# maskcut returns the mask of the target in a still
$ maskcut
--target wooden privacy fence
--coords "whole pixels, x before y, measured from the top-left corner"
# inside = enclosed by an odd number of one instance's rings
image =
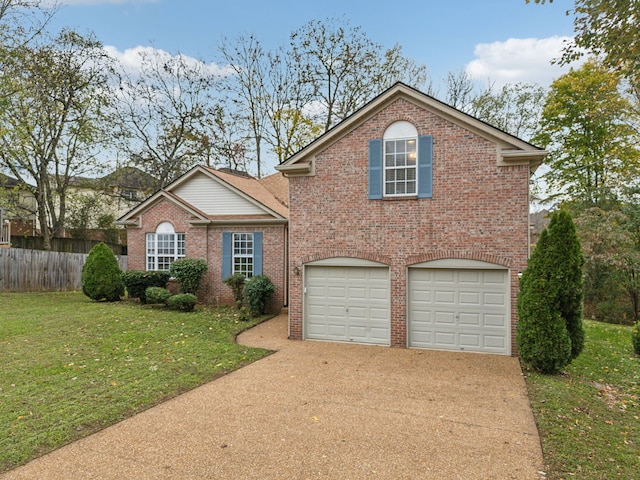
[[[81,281],[81,273],[88,254],[71,253],[11,248],[7,249],[0,249],[0,292],[24,292],[80,290],[82,286]],[[121,270],[127,270],[127,256],[116,256]]]

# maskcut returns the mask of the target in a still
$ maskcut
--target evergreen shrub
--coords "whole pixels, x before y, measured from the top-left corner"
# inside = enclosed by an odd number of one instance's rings
[[[119,301],[124,294],[124,289],[121,277],[121,271],[119,267],[118,262],[112,250],[105,244],[101,242],[94,246],[90,252],[83,267],[81,276],[83,293],[94,301],[106,300],[107,301]]]
[[[189,312],[193,310],[197,302],[196,296],[192,294],[179,294],[171,296],[167,299],[167,306],[171,309],[185,312]]]
[[[161,287],[148,287],[145,292],[146,299],[146,303],[161,304],[166,304],[169,297],[171,297],[171,293],[168,289]]]
[[[146,289],[150,287],[164,287],[165,289],[170,277],[169,272],[163,271],[153,271],[129,270],[122,273],[122,280],[130,298],[139,298],[142,303],[146,303]]]
[[[254,276],[247,280],[243,290],[244,296],[247,302],[250,313],[254,316],[258,316],[265,313],[266,305],[268,301],[274,293],[275,288],[269,277],[265,275],[257,275],[259,276]]]
[[[205,260],[192,258],[182,258],[172,262],[170,269],[170,275],[177,280],[182,293],[196,294],[200,286],[205,273],[207,269],[207,264]]]
[[[224,283],[231,288],[237,308],[239,309],[242,307],[244,300],[244,296],[243,291],[245,284],[246,280],[245,276],[241,273],[236,273],[224,279],[223,282]]]

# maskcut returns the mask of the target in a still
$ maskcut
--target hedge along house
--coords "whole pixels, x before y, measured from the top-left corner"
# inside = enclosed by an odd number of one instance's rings
[[[134,270],[168,270],[174,260],[185,257],[206,259],[208,266],[203,286],[198,296],[201,302],[216,304],[234,304],[232,290],[223,283],[223,279],[238,271],[248,277],[261,274],[269,276],[276,288],[269,307],[270,311],[279,312],[287,298],[287,280],[286,275],[288,223],[288,180],[278,173],[258,180],[242,172],[215,169],[198,165],[144,201],[115,222],[126,227],[128,243],[128,268]]]
[[[277,167],[289,179],[290,201],[289,262],[290,270],[289,337],[293,338],[515,355],[516,302],[519,274],[526,267],[529,244],[529,183],[531,174],[542,161],[546,152],[399,82]]]

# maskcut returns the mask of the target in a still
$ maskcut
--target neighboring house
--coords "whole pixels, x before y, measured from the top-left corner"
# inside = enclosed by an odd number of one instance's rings
[[[122,216],[116,223],[127,227],[128,247],[128,268],[140,270],[168,270],[174,260],[185,257],[206,259],[208,268],[199,299],[204,302],[218,304],[233,304],[234,299],[230,288],[222,280],[237,272],[250,276],[262,274],[269,276],[276,288],[270,307],[270,311],[279,311],[287,300],[287,280],[286,276],[288,221],[288,181],[279,173],[259,180],[244,173],[227,170],[216,170],[203,166],[197,166]]]
[[[68,205],[69,214],[73,214],[74,209],[82,208],[83,203],[93,199],[98,203],[91,209],[99,211],[101,215],[110,215],[114,218],[118,218],[134,207],[153,192],[152,187],[155,181],[150,175],[135,167],[119,167],[110,173],[102,177],[97,178],[79,177],[81,176],[71,177],[67,191]],[[97,218],[93,218],[93,223],[85,226],[92,229],[97,227]]]
[[[35,228],[36,222],[36,213],[37,209],[35,196],[32,192],[33,187],[29,185],[25,185],[16,178],[0,173],[0,208],[4,209],[4,219],[9,219],[15,228],[12,228],[13,235],[19,235],[31,233]]]
[[[542,161],[546,152],[402,84],[396,84],[276,168],[289,178],[289,263],[290,267],[289,334],[293,338],[515,355],[516,304],[519,276],[526,266],[529,247],[529,181],[532,173]]]

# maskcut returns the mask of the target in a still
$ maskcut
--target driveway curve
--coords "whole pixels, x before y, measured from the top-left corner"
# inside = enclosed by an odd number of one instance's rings
[[[0,476],[2,480],[34,479],[453,479],[541,479],[542,452],[518,359],[500,356],[287,340],[287,317],[282,315],[238,336],[241,344],[278,350],[272,355]]]

